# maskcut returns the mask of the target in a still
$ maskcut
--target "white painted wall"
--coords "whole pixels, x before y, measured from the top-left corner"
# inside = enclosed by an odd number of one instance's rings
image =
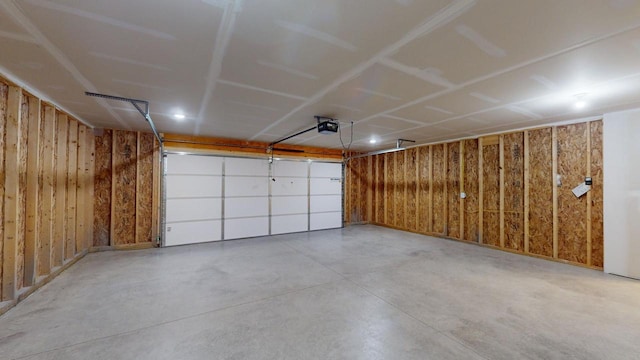
[[[640,109],[607,114],[603,117],[604,128],[603,132],[604,170],[604,272],[640,279]]]

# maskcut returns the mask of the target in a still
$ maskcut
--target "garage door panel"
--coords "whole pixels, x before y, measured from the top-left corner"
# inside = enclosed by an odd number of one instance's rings
[[[221,230],[222,220],[213,220],[211,221],[187,222],[167,224],[167,228],[165,241],[165,245],[169,246],[216,241],[221,240]]]
[[[308,189],[308,178],[282,177],[274,177],[271,186],[272,194],[273,196],[286,195],[307,195]]]
[[[167,198],[186,197],[220,197],[222,194],[222,178],[219,176],[202,176],[180,175],[168,175],[166,178],[166,194]]]
[[[165,172],[167,174],[177,174],[200,175],[222,175],[222,167],[223,159],[218,157],[189,155],[168,154],[167,157]]]
[[[279,160],[280,161],[274,161],[272,165],[272,175],[275,177],[302,177],[307,178],[307,175],[309,163],[308,162]]]
[[[337,180],[333,180],[329,178],[310,178],[310,195],[338,195],[342,194],[342,185],[341,181]]]
[[[338,228],[342,227],[342,216],[341,212],[332,212],[328,213],[310,214],[310,230],[316,230],[327,229]]]
[[[312,162],[310,168],[310,177],[315,178],[319,177],[332,178],[342,178],[342,163],[330,163]]]
[[[308,231],[308,214],[300,214],[298,215],[272,216],[271,223],[271,230],[272,234],[281,234]]]
[[[167,199],[166,206],[166,222],[174,222],[194,220],[201,220],[222,219],[222,198],[200,198],[198,199]]]
[[[310,199],[310,209],[311,213],[323,212],[342,211],[342,199],[341,195],[329,195],[327,196],[312,196]]]
[[[225,196],[268,196],[269,192],[269,180],[266,175],[263,177],[243,177],[225,176]]]
[[[251,217],[258,216],[263,216],[267,217],[269,213],[268,198],[264,197],[260,198],[225,198],[225,218]]]
[[[261,217],[257,218],[229,219],[224,220],[224,239],[235,239],[268,235],[269,225],[269,221],[268,217]]]
[[[308,210],[308,200],[307,196],[294,196],[290,197],[272,197],[271,204],[271,209],[272,215],[299,214],[307,214]]]
[[[263,159],[232,158],[225,158],[225,175],[229,175],[252,176],[268,176],[269,170],[269,164],[267,160]]]

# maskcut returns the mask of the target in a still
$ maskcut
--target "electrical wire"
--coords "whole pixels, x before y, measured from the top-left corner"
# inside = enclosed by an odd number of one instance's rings
[[[342,147],[345,152],[348,152],[353,142],[353,121],[351,121],[350,124],[351,124],[350,133],[350,141],[347,147],[345,145],[342,138],[342,134],[341,131],[342,127],[340,124],[338,127],[339,136]]]

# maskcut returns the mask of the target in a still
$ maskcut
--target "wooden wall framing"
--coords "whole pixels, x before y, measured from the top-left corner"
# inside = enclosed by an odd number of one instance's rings
[[[95,136],[95,172],[93,178],[95,184],[93,200],[94,208],[93,247],[125,249],[152,247],[157,246],[158,227],[159,181],[159,146],[153,134],[138,132],[105,129]]]
[[[358,223],[366,222],[414,232],[472,242],[508,251],[599,269],[603,268],[602,120],[507,133],[449,143],[428,145],[366,158],[358,159],[358,163],[372,162],[372,167],[354,167],[347,175],[346,197],[366,216],[358,218]],[[576,199],[571,190],[584,181],[586,177],[592,177],[593,185],[586,195]],[[367,178],[366,171],[371,171],[372,182],[352,182],[350,177]],[[369,214],[362,211],[367,208],[375,209]]]
[[[87,253],[91,223],[92,203],[86,201],[93,190],[93,181],[88,176],[93,153],[91,146],[93,135],[89,128],[50,104],[43,101],[7,80],[0,77],[0,196],[0,300],[0,314],[22,299]]]

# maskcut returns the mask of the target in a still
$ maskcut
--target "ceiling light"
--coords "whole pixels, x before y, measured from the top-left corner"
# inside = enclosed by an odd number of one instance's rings
[[[173,115],[174,118],[178,120],[183,120],[187,117],[185,115],[180,113],[177,113]]]
[[[371,138],[369,141],[370,144],[374,144],[378,142],[377,141],[375,138]]]
[[[575,97],[576,101],[574,105],[576,109],[582,109],[586,107],[587,105],[587,103],[584,98],[586,97],[587,93],[576,94]]]

